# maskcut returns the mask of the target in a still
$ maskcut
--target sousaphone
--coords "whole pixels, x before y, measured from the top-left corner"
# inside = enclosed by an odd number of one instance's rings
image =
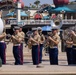
[[[4,27],[4,26],[3,22],[1,18],[2,12],[0,12],[0,34],[2,34]]]
[[[61,19],[57,17],[58,18],[56,18],[52,20],[51,21],[51,27],[54,28],[55,27],[59,29],[62,27],[62,23]]]

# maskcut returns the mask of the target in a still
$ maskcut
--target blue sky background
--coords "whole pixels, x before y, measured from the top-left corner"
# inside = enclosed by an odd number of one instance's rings
[[[24,5],[28,5],[28,7],[31,2],[33,5],[34,1],[37,1],[35,0],[21,0],[26,4]],[[53,0],[40,0],[41,4],[48,3],[49,4],[53,4]],[[74,0],[68,0],[71,1],[76,1]],[[0,1],[1,1],[2,0],[0,0]]]
[[[35,0],[21,0],[26,4],[24,5],[28,5],[28,7],[31,2],[33,5],[34,1],[37,1]],[[49,4],[53,4],[53,0],[40,0],[41,4],[48,3]],[[68,0],[71,1],[76,1],[74,0]]]

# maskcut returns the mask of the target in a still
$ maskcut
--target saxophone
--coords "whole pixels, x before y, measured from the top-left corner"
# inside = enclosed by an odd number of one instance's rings
[[[27,45],[29,49],[32,49],[32,44],[34,43],[32,43],[30,38],[33,36],[31,34],[28,38],[28,40]]]
[[[27,43],[28,48],[31,49],[32,49],[32,43],[30,39],[29,39]]]

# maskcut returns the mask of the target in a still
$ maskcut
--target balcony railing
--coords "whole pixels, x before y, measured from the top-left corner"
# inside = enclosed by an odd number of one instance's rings
[[[68,24],[66,25],[72,24],[76,24],[76,19],[72,20],[74,19],[64,19],[63,21],[62,19],[62,24]]]
[[[51,21],[52,20],[21,20],[21,22],[17,22],[17,20],[9,20],[4,23],[7,25],[11,24],[10,25],[14,24],[27,25],[44,25],[42,24],[47,25],[45,24],[49,25],[50,25]]]
[[[24,25],[22,26],[27,25],[50,25],[51,24],[51,20],[21,20],[21,22],[17,22],[17,20],[7,20],[6,22],[5,20],[5,25],[12,25],[13,24]],[[74,19],[75,20],[71,19],[64,19],[63,21],[62,19],[62,24],[68,24],[66,25],[72,24],[76,24],[76,20]]]

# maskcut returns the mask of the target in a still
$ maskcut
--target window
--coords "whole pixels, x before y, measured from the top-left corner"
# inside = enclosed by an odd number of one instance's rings
[[[76,19],[76,13],[73,13],[75,14],[71,14],[73,15],[73,19]]]
[[[67,19],[71,19],[71,13],[68,13],[67,15]]]

